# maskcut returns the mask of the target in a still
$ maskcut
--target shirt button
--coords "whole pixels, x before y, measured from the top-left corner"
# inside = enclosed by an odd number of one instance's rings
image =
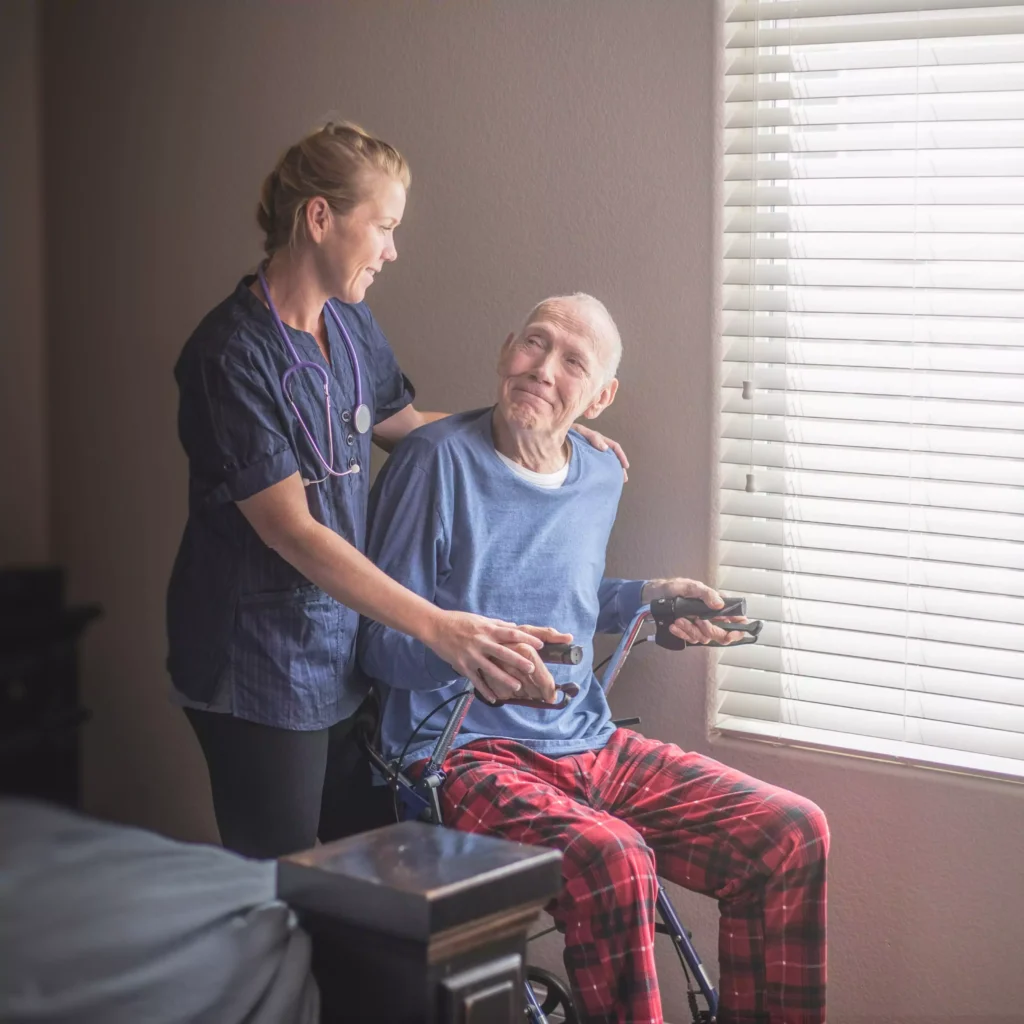
[[[350,470],[357,466],[357,459],[353,457],[349,461],[348,465]]]
[[[348,433],[345,439],[347,444],[351,445],[354,440],[354,436],[352,433]]]
[[[342,422],[348,423],[351,419],[351,412],[347,409],[342,412]]]

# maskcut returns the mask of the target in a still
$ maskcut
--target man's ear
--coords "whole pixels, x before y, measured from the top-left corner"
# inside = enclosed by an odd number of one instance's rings
[[[583,412],[584,417],[591,419],[595,418],[609,406],[611,405],[617,392],[619,381],[614,378],[600,390],[591,403]]]

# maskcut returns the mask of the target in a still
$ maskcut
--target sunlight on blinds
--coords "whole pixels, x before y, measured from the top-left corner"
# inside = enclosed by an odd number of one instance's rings
[[[943,0],[783,0],[726,5],[725,44],[723,349],[719,589],[747,597],[749,615],[767,620],[759,643],[720,654],[715,728],[723,732],[1013,777],[1024,777],[1024,4]]]

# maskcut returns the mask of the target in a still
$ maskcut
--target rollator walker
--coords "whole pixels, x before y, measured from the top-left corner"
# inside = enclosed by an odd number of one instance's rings
[[[447,776],[442,767],[477,692],[469,682],[464,691],[451,700],[451,711],[422,773],[415,780],[404,773],[404,755],[391,762],[384,759],[365,730],[361,737],[366,755],[392,791],[396,813],[400,820],[421,820],[434,824],[443,824],[438,793]],[[745,601],[741,598],[726,598],[723,609],[711,609],[697,598],[662,598],[638,609],[611,656],[606,660],[607,668],[599,683],[607,696],[634,645],[649,641],[669,650],[681,650],[691,645],[668,631],[671,623],[682,617],[709,619],[745,615]],[[687,997],[693,1024],[715,1024],[718,1010],[718,996],[693,945],[692,935],[682,924],[660,880],[655,904],[660,920],[655,925],[657,933],[668,935],[677,953],[687,982]],[[551,1012],[559,1011],[566,1024],[579,1024],[570,990],[560,978],[545,969],[526,966],[525,1015],[530,1024],[548,1024]],[[515,704],[555,711],[563,709],[580,691],[574,682],[558,685],[562,700],[556,704],[523,698],[501,701],[491,705]],[[579,664],[583,649],[576,645],[548,644],[539,651],[542,660],[556,664]],[[757,620],[743,623],[722,623],[724,629],[747,633],[748,637],[728,645],[733,647],[756,642],[763,623]],[[614,721],[616,728],[640,724],[639,717]],[[407,751],[415,735],[440,707],[418,723],[406,747]]]

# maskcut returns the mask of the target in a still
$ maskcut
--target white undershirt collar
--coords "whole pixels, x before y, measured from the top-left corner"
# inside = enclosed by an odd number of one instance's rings
[[[516,475],[530,483],[543,488],[554,489],[561,487],[567,478],[569,467],[569,458],[560,469],[550,473],[540,473],[529,469],[511,459],[495,448],[497,455]]]

